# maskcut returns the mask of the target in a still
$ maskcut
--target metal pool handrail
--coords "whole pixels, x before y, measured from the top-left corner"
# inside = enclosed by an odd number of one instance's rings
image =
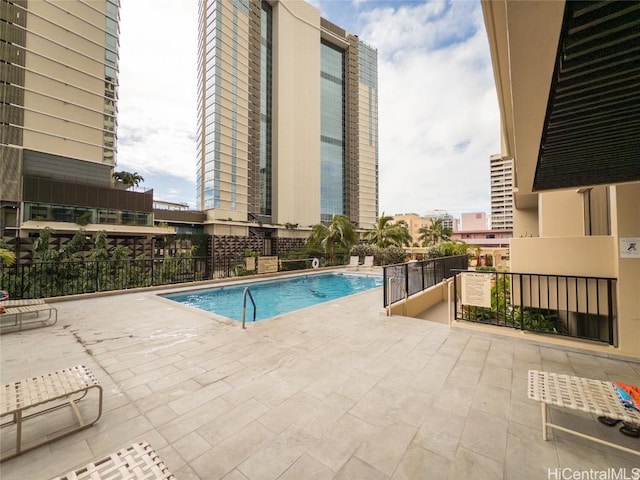
[[[256,305],[252,295],[250,291],[249,287],[245,287],[243,292],[243,296],[242,319],[242,328],[245,329],[245,320],[246,306],[246,302],[247,296],[249,297],[252,303],[254,308],[253,320],[255,323],[256,311]]]

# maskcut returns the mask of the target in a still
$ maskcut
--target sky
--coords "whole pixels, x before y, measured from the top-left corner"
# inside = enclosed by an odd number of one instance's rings
[[[489,156],[500,151],[499,114],[487,39],[479,0],[423,1],[377,0],[311,0],[325,18],[378,49],[379,125],[379,214],[415,213],[423,215],[432,210],[445,210],[457,217],[466,212],[490,212]],[[143,187],[153,188],[155,199],[185,203],[196,209],[196,110],[197,0],[121,0],[118,150],[118,169],[138,173],[144,177]]]

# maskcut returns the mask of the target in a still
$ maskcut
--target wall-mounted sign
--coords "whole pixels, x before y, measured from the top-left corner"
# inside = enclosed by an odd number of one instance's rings
[[[278,259],[277,255],[272,257],[258,257],[258,274],[267,273],[273,273],[278,271]]]
[[[628,237],[619,239],[620,247],[620,258],[640,258],[640,238],[631,238]]]
[[[251,272],[255,271],[255,259],[256,261],[255,257],[246,257],[245,259],[246,267],[245,265],[246,270]]]
[[[465,305],[491,308],[491,287],[492,275],[484,273],[464,272],[462,275],[462,281],[461,285],[462,289],[462,304]]]

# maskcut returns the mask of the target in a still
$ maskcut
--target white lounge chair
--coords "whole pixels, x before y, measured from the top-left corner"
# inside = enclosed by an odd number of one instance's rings
[[[541,403],[542,431],[543,440],[548,440],[548,428],[555,429],[614,448],[636,455],[640,455],[640,451],[631,449],[551,422],[548,410],[550,406],[568,409],[633,423],[640,423],[640,412],[633,409],[624,407],[617,394],[614,386],[611,382],[535,370],[528,370],[528,398]]]
[[[370,268],[374,266],[374,256],[370,255],[372,256],[365,256],[364,262],[362,266],[366,268]]]
[[[347,267],[355,268],[353,267],[358,268],[359,266],[359,256],[355,255],[357,256],[352,256],[351,255],[349,265],[348,263]]]
[[[0,422],[2,429],[3,450],[0,461],[3,461],[72,433],[89,427],[96,423],[101,416],[103,391],[98,381],[89,368],[79,365],[50,373],[21,380],[2,386],[3,400],[0,406]],[[33,417],[40,419],[42,415],[68,406],[75,415],[75,422],[62,430],[57,422],[31,421]],[[91,393],[95,411],[91,414],[91,408],[80,410],[78,403]],[[9,437],[14,437],[15,446],[10,450],[3,447],[11,443]],[[28,432],[29,441],[25,441],[23,431]],[[23,428],[25,423],[29,424],[27,428]]]
[[[41,327],[53,325],[57,322],[57,309],[45,303],[26,304],[15,306],[3,306],[9,301],[3,301],[0,310],[0,333],[4,333],[22,330],[25,325],[30,325],[36,327]],[[47,316],[40,315],[47,312]]]

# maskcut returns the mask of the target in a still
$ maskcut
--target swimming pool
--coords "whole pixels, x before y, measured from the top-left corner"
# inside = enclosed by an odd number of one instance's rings
[[[244,288],[248,286],[256,305],[256,321],[272,317],[382,286],[382,277],[336,273],[328,273],[293,277],[284,279],[221,287],[217,287],[200,290],[162,295],[162,297],[212,313],[236,320],[241,320]],[[253,321],[253,307],[248,297],[246,308],[246,321]]]

